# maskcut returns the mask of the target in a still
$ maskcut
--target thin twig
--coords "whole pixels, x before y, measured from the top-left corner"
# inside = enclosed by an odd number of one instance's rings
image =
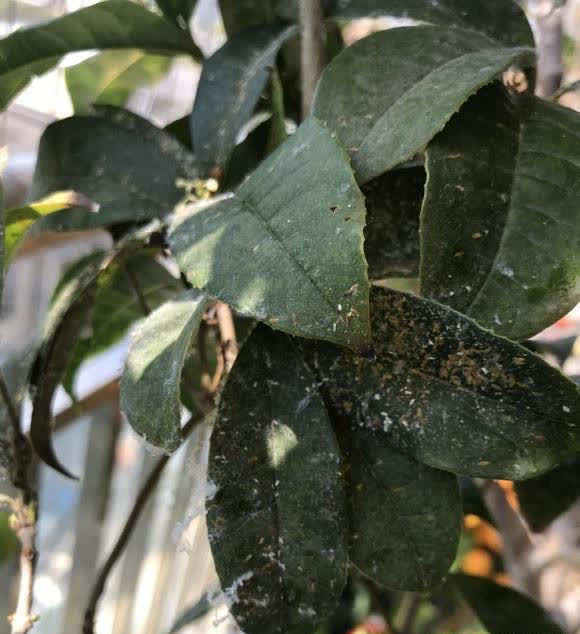
[[[216,307],[216,314],[218,325],[225,366],[225,372],[228,373],[231,369],[234,363],[238,353],[238,348],[235,327],[232,312],[228,305],[222,302],[217,302]]]
[[[33,626],[37,619],[31,612],[33,597],[33,589],[37,555],[35,544],[36,532],[36,512],[34,504],[26,504],[20,500],[16,500],[13,506],[13,513],[10,519],[11,527],[21,543],[20,564],[20,579],[17,604],[14,614],[9,617],[11,624],[11,634],[27,634]]]
[[[12,634],[26,634],[32,627],[37,618],[31,614],[33,595],[33,589],[37,555],[35,543],[36,533],[36,512],[37,502],[35,492],[29,481],[29,474],[32,457],[30,446],[20,427],[20,420],[18,412],[2,373],[0,371],[0,394],[6,408],[10,425],[10,439],[13,465],[11,476],[12,484],[19,490],[22,497],[12,502],[12,514],[10,518],[11,527],[21,544],[20,563],[20,581],[16,608],[14,614],[10,617]]]
[[[301,66],[302,112],[304,119],[309,115],[316,87],[325,63],[325,31],[322,7],[320,0],[299,0],[299,15],[301,35]]]
[[[8,388],[3,375],[0,371],[0,393],[5,405],[12,427],[16,429],[20,430],[20,422],[18,412],[14,403],[12,399]]]
[[[520,513],[509,503],[505,492],[496,481],[476,481],[481,490],[484,502],[492,517],[502,538],[505,560],[508,571],[520,589],[533,596],[537,594],[536,580],[528,572],[524,564],[526,556],[533,547],[533,539],[529,529]]]

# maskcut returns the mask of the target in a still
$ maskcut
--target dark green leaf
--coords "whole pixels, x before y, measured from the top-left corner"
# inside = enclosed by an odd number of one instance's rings
[[[390,448],[384,436],[365,429],[354,429],[348,425],[341,425],[336,428],[345,466],[351,535],[350,559],[364,574],[383,586],[395,589],[424,592],[440,583],[453,563],[457,549],[462,515],[461,502],[456,476],[422,465]]]
[[[196,333],[207,305],[207,296],[190,290],[177,299],[168,301],[152,313],[134,329],[120,388],[120,400],[121,408],[134,430],[148,443],[169,453],[175,451],[182,443],[180,387],[183,366],[192,338]]]
[[[232,189],[238,186],[251,172],[255,170],[268,154],[268,145],[270,134],[271,125],[270,120],[266,120],[257,126],[233,149],[230,161],[223,177],[223,185],[224,189]]]
[[[164,302],[179,293],[183,288],[182,283],[171,275],[150,253],[138,253],[123,262],[115,262],[98,279],[94,306],[89,323],[77,345],[62,384],[69,393],[73,394],[73,383],[77,370],[83,362],[118,342],[127,332],[131,324],[144,316],[143,308],[128,275],[132,275],[149,310],[154,310]]]
[[[149,55],[140,50],[129,51],[125,50],[111,50],[99,54],[79,64],[66,68],[65,73],[65,79],[75,113],[84,114],[90,111],[90,106],[95,103],[123,106],[138,87],[154,83],[159,80],[165,75],[171,64],[171,58],[167,56],[155,55]]]
[[[252,28],[274,23],[278,21],[277,9],[276,5],[279,4],[280,0],[219,0],[219,5],[226,32],[229,38],[238,33],[248,31]],[[289,0],[281,0],[286,2]]]
[[[189,37],[169,21],[128,0],[105,0],[105,1],[66,15],[45,24],[17,31],[0,41],[0,109],[4,109],[12,98],[36,75],[43,73],[56,64],[61,56],[70,52],[93,49],[136,48],[167,54],[186,53],[198,56],[197,49]]]
[[[169,243],[181,269],[193,285],[226,302],[243,314],[253,316],[289,333],[336,342],[361,350],[369,343],[368,302],[368,285],[363,248],[364,202],[353,177],[345,152],[318,121],[309,119],[243,183],[233,197],[223,198],[212,204],[192,207],[177,215],[169,234]]]
[[[198,0],[156,0],[157,4],[165,15],[175,21],[179,26],[185,30],[187,30],[189,21],[195,9]]]
[[[387,278],[417,277],[419,268],[419,215],[424,194],[425,172],[422,166],[386,173],[364,185],[361,189],[366,198],[367,222],[365,229],[365,252],[369,268],[369,277],[376,280]]]
[[[136,222],[165,216],[184,195],[184,191],[176,186],[178,178],[192,178],[195,174],[192,157],[172,136],[157,128],[144,119],[127,111],[110,106],[97,106],[93,116],[76,116],[54,123],[47,127],[41,139],[32,191],[34,198],[40,198],[53,191],[72,189],[82,192],[100,205],[100,212],[96,214],[76,209],[54,214],[38,222],[35,231],[50,230],[54,231],[77,230],[130,221]]]
[[[524,67],[534,64],[534,51],[526,48],[502,48],[486,37],[473,32],[429,26],[390,29],[376,33],[347,48],[334,59],[322,75],[314,101],[313,113],[334,129],[353,157],[353,165],[359,182],[364,183],[410,158],[419,151],[440,131],[468,97],[514,64]]]
[[[172,135],[182,146],[192,152],[192,145],[190,127],[190,115],[185,116],[172,122],[165,127],[164,131]]]
[[[228,41],[204,64],[191,117],[193,146],[203,176],[221,175],[227,165],[239,131],[249,120],[259,98],[263,92],[278,51],[283,42],[296,32],[296,28],[273,26],[245,32]]]
[[[439,304],[392,290],[375,288],[371,294],[371,318],[377,361],[371,361],[335,347],[320,345],[315,359],[328,401],[349,423],[384,432],[391,446],[430,466],[462,474],[492,478],[523,479],[545,472],[580,450],[580,388],[538,357],[524,348],[479,327],[471,320]]]
[[[346,581],[346,522],[339,450],[323,403],[317,391],[316,383],[287,337],[259,325],[240,353],[223,392],[210,450],[209,477],[218,490],[207,512],[208,529],[217,572],[223,589],[236,597],[230,608],[240,627],[248,634],[300,634],[311,630],[335,609]]]
[[[129,233],[120,241],[114,251],[107,253],[99,251],[83,258],[70,268],[56,288],[46,321],[42,344],[31,372],[29,381],[32,393],[32,412],[30,426],[30,440],[38,456],[50,466],[66,476],[73,477],[61,464],[54,451],[51,435],[51,407],[54,394],[64,375],[73,357],[75,345],[81,334],[82,330],[90,316],[100,276],[106,272],[109,266],[128,257],[146,244],[152,234],[159,227],[157,222],[146,226]]]
[[[328,14],[340,19],[355,19],[365,17],[374,17],[389,16],[416,20],[432,24],[478,31],[508,46],[534,46],[534,39],[529,24],[522,9],[512,0],[439,0],[435,2],[431,0],[333,0]]]
[[[490,634],[528,634],[536,632],[543,634],[564,634],[564,630],[558,626],[542,608],[527,597],[513,589],[497,584],[484,578],[460,574],[452,576],[454,583],[466,601]]]
[[[574,111],[531,97],[522,97],[515,105],[500,84],[483,90],[471,99],[429,146],[427,153],[428,180],[421,222],[422,249],[421,288],[424,295],[445,303],[477,320],[481,325],[513,339],[522,340],[541,331],[575,306],[580,300],[580,134],[580,115]]]
[[[561,465],[545,474],[525,481],[516,483],[516,489],[521,511],[533,530],[540,532],[544,530],[550,523],[567,510],[574,502],[580,498],[580,459],[576,459]]]
[[[56,290],[48,316],[42,346],[37,358],[30,381],[34,388],[32,399],[32,412],[30,426],[30,440],[37,455],[47,464],[62,474],[71,478],[75,477],[62,465],[54,450],[51,435],[51,407],[54,394],[73,355],[74,347],[89,316],[94,299],[96,281],[111,255],[99,252],[83,259],[82,266],[76,268],[76,275],[70,275]]]

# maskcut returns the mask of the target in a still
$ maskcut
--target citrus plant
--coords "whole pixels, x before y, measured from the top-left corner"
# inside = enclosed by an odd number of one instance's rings
[[[349,578],[362,578],[378,588],[425,593],[453,585],[473,607],[490,632],[522,631],[522,623],[545,621],[542,632],[561,631],[537,606],[510,589],[449,573],[457,552],[463,510],[458,478],[530,480],[575,460],[580,452],[580,388],[522,344],[580,302],[580,114],[535,96],[536,54],[532,32],[520,6],[507,0],[330,0],[324,3],[220,0],[228,41],[206,60],[187,30],[195,0],[160,0],[154,9],[126,0],[108,0],[0,40],[0,92],[3,107],[34,75],[47,71],[67,52],[97,49],[133,65],[136,50],[163,56],[190,55],[203,66],[192,113],[164,129],[114,104],[83,105],[83,112],[47,126],[40,144],[30,206],[5,212],[3,222],[4,270],[26,231],[110,230],[115,246],[77,261],[55,291],[41,346],[27,383],[34,403],[28,440],[10,420],[10,396],[6,390],[3,465],[29,505],[35,499],[25,475],[30,449],[49,466],[71,476],[51,441],[51,401],[60,383],[71,392],[80,363],[133,332],[120,387],[121,410],[144,441],[170,456],[201,419],[213,423],[208,475],[214,494],[206,509],[210,542],[225,601],[240,628],[249,634],[313,632],[336,612]],[[382,30],[345,47],[340,27],[357,18],[388,16],[414,20],[416,25]],[[94,91],[94,102],[116,93],[104,86]],[[402,277],[419,293],[395,290]],[[84,626],[92,632],[93,604]],[[235,319],[219,321],[229,306]],[[182,425],[184,406],[192,417]]]

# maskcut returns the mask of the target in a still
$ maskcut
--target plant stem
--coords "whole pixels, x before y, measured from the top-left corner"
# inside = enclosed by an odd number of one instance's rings
[[[325,32],[322,8],[320,0],[299,0],[299,15],[301,35],[301,64],[302,112],[304,119],[309,115],[317,83],[325,64]]]
[[[225,372],[229,373],[238,354],[238,348],[234,322],[231,310],[228,305],[222,302],[217,302],[216,307],[216,315],[225,365]]]
[[[35,544],[36,532],[36,510],[34,504],[25,504],[20,500],[15,503],[12,518],[13,529],[21,544],[20,563],[20,579],[17,604],[14,614],[10,617],[11,625],[11,634],[25,634],[30,631],[37,618],[31,614],[33,595],[33,588],[37,557]]]
[[[1,398],[5,405],[10,425],[10,439],[12,458],[13,463],[11,477],[12,483],[20,492],[22,499],[15,500],[12,504],[11,526],[21,545],[20,562],[20,579],[16,610],[10,618],[12,634],[26,634],[32,627],[36,619],[31,613],[33,597],[33,589],[37,555],[35,543],[36,533],[36,495],[29,481],[29,473],[32,457],[30,446],[20,427],[19,414],[2,373],[0,371],[0,392]]]
[[[19,416],[16,408],[12,399],[3,375],[0,371],[0,394],[5,405],[12,427],[16,429],[20,430],[20,425]]]

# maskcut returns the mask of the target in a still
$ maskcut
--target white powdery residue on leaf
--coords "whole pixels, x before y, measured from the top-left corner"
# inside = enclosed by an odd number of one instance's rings
[[[210,595],[209,600],[210,604],[216,608],[213,625],[217,626],[224,622],[229,617],[229,613],[232,607],[240,600],[238,592],[243,585],[254,576],[254,571],[246,571],[241,575],[227,588],[223,591],[217,591]]]

